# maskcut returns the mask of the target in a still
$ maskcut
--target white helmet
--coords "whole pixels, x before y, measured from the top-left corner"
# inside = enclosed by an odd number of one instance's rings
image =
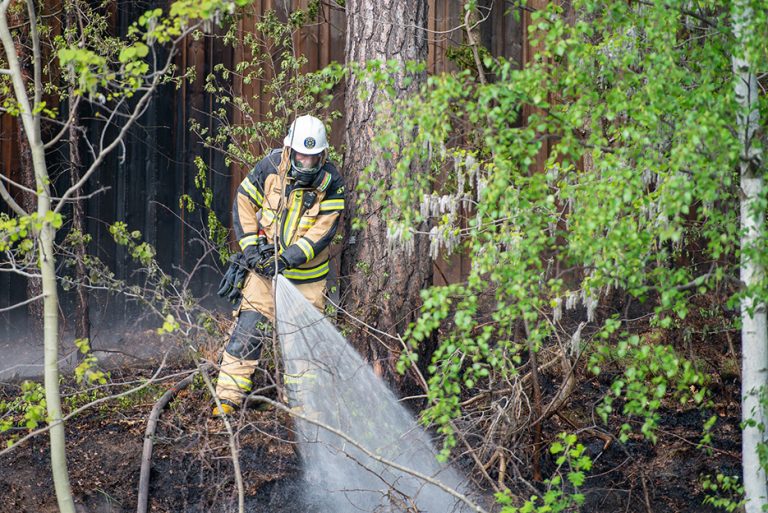
[[[325,127],[322,121],[315,117],[309,115],[305,115],[297,118],[292,124],[287,135],[284,140],[284,146],[288,146],[300,153],[310,155],[318,154],[326,149],[328,145]]]

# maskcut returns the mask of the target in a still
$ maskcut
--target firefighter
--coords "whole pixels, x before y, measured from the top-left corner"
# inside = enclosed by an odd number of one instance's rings
[[[213,416],[229,414],[241,407],[245,398],[252,388],[252,375],[256,369],[263,344],[270,339],[275,313],[272,288],[273,279],[277,273],[287,277],[316,308],[323,310],[327,275],[329,271],[329,245],[335,234],[345,205],[343,180],[338,170],[327,158],[328,145],[325,127],[319,119],[309,115],[299,117],[293,122],[285,139],[283,148],[274,150],[255,165],[239,186],[233,205],[234,232],[242,252],[235,254],[219,289],[220,295],[236,300],[241,295],[235,314],[237,320],[222,358],[216,390],[222,406],[213,408]]]

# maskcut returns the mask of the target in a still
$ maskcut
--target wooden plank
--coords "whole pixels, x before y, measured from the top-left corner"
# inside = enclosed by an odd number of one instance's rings
[[[428,73],[433,74],[435,71],[435,57],[436,53],[435,42],[435,18],[436,0],[428,0],[427,27],[428,46],[427,69]]]
[[[531,15],[531,10],[536,11],[546,8],[547,0],[528,0],[528,7],[531,9],[526,9],[523,16],[523,22],[521,28],[523,40],[522,49],[522,62],[523,66],[532,61],[539,47],[532,46],[528,35],[528,27],[532,24]],[[531,172],[544,172],[546,163],[549,152],[549,144],[545,138],[537,155],[534,163],[531,167]],[[529,118],[536,110],[529,105],[523,105],[522,113],[523,120],[526,124]]]
[[[519,67],[522,62],[522,47],[523,43],[522,16],[518,14],[516,7],[510,7],[508,12],[504,17],[504,28],[503,33],[499,35],[503,42],[504,49],[503,54],[506,58],[516,62]]]
[[[247,166],[225,166],[222,155],[212,150],[202,150],[195,136],[188,134],[189,118],[194,109],[207,114],[214,109],[213,98],[201,90],[206,74],[218,61],[233,64],[251,58],[241,40],[233,50],[188,40],[182,47],[176,62],[182,70],[191,65],[198,69],[198,81],[193,84],[183,83],[180,90],[164,90],[150,108],[143,123],[147,126],[146,139],[151,141],[153,147],[144,147],[145,141],[126,142],[130,157],[120,169],[115,155],[104,167],[119,172],[99,173],[99,184],[113,187],[109,192],[89,201],[89,208],[97,222],[92,222],[89,229],[94,235],[93,249],[122,276],[126,272],[125,261],[117,252],[105,227],[118,217],[139,225],[129,227],[143,230],[148,241],[156,245],[164,263],[184,265],[190,263],[186,244],[191,234],[182,227],[194,217],[182,212],[176,217],[179,192],[196,193],[191,177],[196,171],[193,164],[194,155],[202,154],[210,166],[210,177],[215,193],[214,207],[225,223],[229,221],[229,207],[237,187],[247,171]],[[297,48],[306,52],[309,60],[303,71],[314,71],[334,61],[344,62],[346,19],[343,11],[321,2],[322,15],[319,23],[311,25],[297,35]],[[428,0],[428,69],[431,74],[454,70],[454,64],[445,58],[446,48],[462,43],[463,0]],[[483,1],[494,8],[483,38],[493,52],[520,62],[530,59],[535,50],[523,43],[530,16],[525,14],[525,23],[516,22],[512,13],[504,14],[504,2]],[[246,85],[239,77],[232,78],[235,93],[252,98],[253,116],[245,116],[233,110],[232,121],[241,125],[263,120],[270,114],[269,98],[264,93],[265,85],[272,80],[273,72],[268,69],[263,78]],[[4,116],[0,121],[0,172],[13,176],[19,170],[14,119]],[[282,18],[286,16],[285,7],[307,6],[309,0],[276,1],[259,0],[253,5],[254,15],[238,21],[241,31],[253,31],[258,18],[270,10],[278,9]],[[146,5],[131,7],[130,3],[112,4],[106,7],[112,15],[114,27],[124,29]],[[342,117],[331,125],[330,142],[337,147],[341,144],[345,123]],[[343,112],[344,84],[336,88],[332,108]],[[0,282],[0,301],[8,298],[11,278]],[[258,140],[252,149],[257,155],[268,142]],[[174,211],[154,209],[154,201],[160,201]],[[162,139],[164,120],[169,120],[168,140]],[[462,260],[457,264],[463,274],[468,272],[468,261]],[[536,165],[541,170],[547,153],[545,147]],[[540,7],[547,4],[544,0],[531,0],[530,6]],[[215,129],[210,119],[200,121]],[[158,155],[164,150],[172,157]]]
[[[318,45],[320,53],[319,60],[319,68],[323,68],[329,65],[331,61],[332,45],[330,33],[331,33],[330,17],[331,13],[331,6],[328,4],[321,4],[319,19],[320,24],[318,38],[319,38]]]

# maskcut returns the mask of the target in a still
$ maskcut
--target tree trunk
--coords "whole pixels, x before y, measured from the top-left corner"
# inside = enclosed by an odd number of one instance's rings
[[[750,26],[753,14],[748,0],[736,0],[733,5],[734,36],[742,51],[736,51],[732,61],[735,78],[735,96],[739,106],[737,113],[737,126],[741,144],[740,171],[742,196],[741,203],[741,280],[747,289],[756,285],[764,278],[765,270],[755,250],[756,243],[765,237],[764,217],[766,212],[760,206],[764,188],[763,171],[760,167],[762,153],[756,135],[759,126],[758,87],[755,71],[746,59],[745,41],[755,28]],[[768,332],[766,324],[766,306],[763,300],[750,294],[741,302],[742,338],[742,418],[744,427],[742,441],[743,474],[747,513],[757,513],[763,511],[763,506],[768,500],[768,488],[765,469],[761,464],[759,446],[766,443],[766,411],[761,399],[768,390]]]
[[[342,255],[342,297],[349,312],[369,327],[353,330],[350,340],[363,356],[372,361],[377,374],[395,378],[394,365],[401,349],[396,340],[380,335],[376,330],[392,335],[400,334],[416,316],[420,303],[419,290],[431,284],[432,267],[427,237],[418,238],[412,251],[391,247],[387,238],[387,220],[381,216],[382,204],[369,197],[358,206],[359,193],[356,189],[364,168],[375,161],[375,170],[369,175],[377,187],[387,187],[395,164],[375,154],[372,145],[378,113],[375,108],[385,94],[377,85],[351,73],[347,81],[344,172],[348,193],[347,198],[346,231],[348,240]],[[374,2],[363,0],[346,1],[347,30],[346,49],[347,64],[362,63],[374,59],[382,61],[394,60],[403,64],[407,61],[425,62],[427,58],[427,0],[385,0]],[[404,69],[393,77],[397,96],[404,97],[413,93],[426,78],[426,74],[406,74]],[[363,228],[358,231],[351,229],[354,217],[362,220]],[[414,173],[425,172],[421,169],[412,169]],[[405,81],[407,75],[414,80]]]
[[[11,24],[18,27],[18,35],[14,42],[19,62],[23,83],[28,86],[31,76],[29,69],[31,63],[29,37],[24,16],[20,13],[11,16]],[[17,125],[17,135],[19,147],[19,160],[21,175],[21,184],[33,191],[36,190],[35,172],[33,168],[32,157],[29,143],[25,134],[23,125],[20,121]],[[42,338],[43,330],[43,302],[35,301],[28,304],[27,309],[27,318],[29,329],[28,335],[38,342]],[[28,212],[34,212],[37,207],[37,196],[32,192],[23,191],[21,198],[21,206]],[[27,284],[26,293],[28,298],[41,296],[42,291],[41,279],[36,278],[27,278]]]
[[[85,244],[79,243],[74,250],[76,255],[75,278],[76,287],[75,334],[76,339],[90,339],[90,324],[88,295],[84,285],[86,281],[87,271],[84,264],[86,253]],[[77,129],[80,125],[79,114],[75,108],[75,112],[70,112],[71,120],[68,137],[71,184],[77,184],[81,177],[81,159],[79,150],[80,134]],[[81,234],[85,233],[84,219],[85,215],[84,208],[84,200],[73,200],[72,229]],[[66,5],[66,24],[69,36],[68,44],[72,44],[73,34],[73,29],[77,27],[76,6],[69,1]],[[75,96],[73,87],[69,87],[69,108],[72,109],[72,100]]]
[[[75,278],[76,286],[75,335],[76,339],[90,339],[90,323],[88,294],[84,286],[86,282],[87,272],[85,265],[86,245],[80,241],[74,249],[76,255]],[[71,183],[75,184],[81,179],[81,161],[78,147],[79,141],[79,134],[75,127],[79,126],[79,115],[76,113],[72,115],[73,120],[69,132],[70,165]],[[73,204],[72,221],[72,229],[80,234],[85,234],[84,211],[83,200],[75,200]]]
[[[58,359],[59,332],[58,319],[58,296],[55,269],[54,246],[55,230],[50,222],[45,222],[39,235],[40,245],[40,268],[42,275],[42,287],[44,296],[44,372],[45,394],[50,430],[49,434],[51,450],[51,467],[59,509],[61,513],[75,513],[75,508],[68,473],[66,455],[66,441],[60,399]],[[39,214],[50,211],[50,200],[41,194],[38,209]]]
[[[33,233],[38,241],[39,256],[38,265],[41,273],[44,315],[44,382],[49,430],[52,475],[60,513],[76,513],[67,468],[65,433],[61,410],[58,362],[59,329],[58,320],[58,300],[54,248],[56,230],[50,217],[51,209],[51,194],[50,181],[41,134],[39,107],[42,95],[40,41],[36,30],[37,22],[33,0],[27,0],[30,25],[30,39],[32,43],[35,71],[34,84],[34,101],[30,101],[16,49],[8,24],[8,8],[11,0],[1,0],[0,5],[0,36],[13,85],[14,94],[18,102],[25,135],[29,145],[34,172],[37,195],[37,214],[43,225]]]

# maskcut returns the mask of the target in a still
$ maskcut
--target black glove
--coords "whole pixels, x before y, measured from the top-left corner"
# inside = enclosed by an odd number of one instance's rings
[[[254,269],[259,266],[263,259],[261,249],[262,246],[258,244],[247,246],[243,251],[243,258],[246,266],[250,269]]]
[[[248,270],[245,261],[245,256],[241,253],[237,253],[230,256],[229,260],[230,264],[221,281],[217,293],[221,297],[228,299],[231,302],[236,302],[241,296],[241,291]]]
[[[275,248],[274,244],[270,244],[265,240],[259,247],[260,259],[252,269],[257,272],[259,272],[255,270],[270,262],[268,261],[274,260]]]
[[[276,258],[270,258],[262,263],[261,265],[254,269],[254,272],[268,278],[272,278],[275,274],[275,273],[280,274],[288,267],[287,263],[281,255]]]

